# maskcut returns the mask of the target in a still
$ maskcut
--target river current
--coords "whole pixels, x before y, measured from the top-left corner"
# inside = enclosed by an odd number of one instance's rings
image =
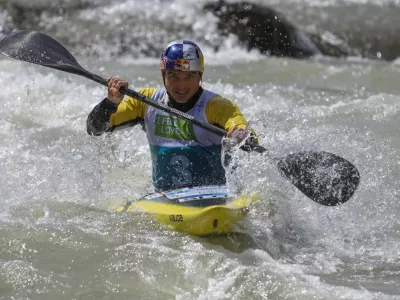
[[[269,57],[253,51],[249,53],[231,36],[218,53],[203,41],[206,65],[203,86],[236,102],[257,133],[261,144],[270,150],[269,155],[236,152],[238,170],[229,179],[230,185],[258,192],[261,199],[252,207],[241,234],[219,237],[193,237],[171,231],[140,214],[115,214],[115,207],[145,194],[151,183],[151,161],[144,132],[138,127],[97,137],[86,134],[86,117],[93,107],[107,95],[104,87],[79,76],[2,57],[0,61],[1,110],[0,145],[0,299],[285,299],[400,299],[400,187],[398,177],[400,173],[400,64],[398,59],[390,62],[353,57],[339,59],[320,57],[309,60]],[[345,158],[357,167],[361,176],[359,188],[347,203],[336,207],[326,207],[311,201],[280,175],[273,158],[303,150],[327,151]],[[60,40],[86,69],[103,77],[116,76],[127,79],[132,89],[162,86],[158,60],[151,55],[101,56],[112,48],[106,43],[97,45],[99,52],[81,50],[72,36],[72,41]],[[137,9],[135,13],[149,22],[156,15],[170,19],[183,8],[188,18],[193,16],[197,4],[175,0],[168,11],[165,1],[151,1]],[[118,11],[107,11],[108,5],[97,1],[98,7],[80,9],[76,19],[61,21],[84,32],[89,18],[105,25]],[[313,9],[345,4],[319,1],[309,4]],[[116,1],[120,14],[130,1]],[[196,34],[188,32],[188,38],[196,40]],[[184,24],[190,23],[180,15]],[[399,5],[393,2],[384,5]]]

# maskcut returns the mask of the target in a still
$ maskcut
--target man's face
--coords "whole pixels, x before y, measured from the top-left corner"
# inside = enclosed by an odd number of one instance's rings
[[[166,70],[164,74],[165,80],[165,86],[169,94],[174,98],[176,102],[181,103],[185,103],[196,93],[198,89],[200,84],[201,78],[200,72],[192,71],[176,71]]]

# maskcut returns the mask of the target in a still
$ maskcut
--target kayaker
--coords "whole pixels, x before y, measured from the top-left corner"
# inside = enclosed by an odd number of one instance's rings
[[[226,179],[221,156],[222,138],[187,121],[171,115],[131,97],[124,98],[124,94],[118,92],[121,86],[128,87],[128,82],[111,76],[108,80],[108,95],[90,113],[87,120],[87,133],[96,136],[119,129],[133,126],[141,122],[146,133],[150,148],[152,160],[152,170],[153,184],[156,190],[168,190],[179,187],[226,184]],[[178,40],[170,43],[163,51],[161,57],[161,72],[165,88],[144,88],[138,92],[158,102],[189,114],[200,120],[222,128],[229,132],[224,146],[230,147],[242,141],[252,135],[247,128],[247,121],[234,102],[210,91],[203,89],[201,85],[204,68],[204,59],[200,48],[193,42],[186,40]]]

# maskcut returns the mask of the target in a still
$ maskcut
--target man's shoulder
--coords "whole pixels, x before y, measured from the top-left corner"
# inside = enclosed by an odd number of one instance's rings
[[[214,94],[210,99],[208,103],[209,104],[213,106],[230,106],[235,105],[233,101],[229,99],[218,94]]]
[[[147,87],[148,88],[143,88],[139,90],[140,91],[138,92],[146,97],[151,98],[157,90],[157,88]]]
[[[157,88],[151,88],[147,87],[139,90],[138,93],[143,95],[147,98],[151,98],[157,90]],[[141,101],[140,100],[130,96],[129,96],[123,100],[127,103],[131,103],[133,105],[144,105],[145,107],[145,103]]]

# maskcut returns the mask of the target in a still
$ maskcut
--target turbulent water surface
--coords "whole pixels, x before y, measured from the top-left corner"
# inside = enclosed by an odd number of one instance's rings
[[[203,41],[206,63],[203,86],[234,100],[242,110],[259,136],[261,144],[271,150],[269,155],[236,153],[240,169],[228,178],[231,185],[257,191],[261,198],[252,209],[242,232],[234,236],[200,238],[172,232],[142,215],[114,214],[115,207],[146,193],[151,181],[151,165],[145,136],[139,127],[99,137],[88,136],[86,132],[86,115],[107,94],[104,87],[80,77],[47,68],[0,57],[1,110],[0,147],[0,299],[391,299],[400,299],[400,207],[399,203],[400,145],[400,65],[397,60],[390,62],[368,60],[355,57],[341,60],[322,58],[306,61],[265,57],[256,52],[248,53],[231,37],[224,40],[226,47],[217,52]],[[361,184],[351,200],[339,207],[325,207],[311,201],[280,175],[271,158],[302,150],[328,151],[343,157],[356,165],[361,175]],[[75,36],[61,39],[86,69],[105,77],[114,75],[126,78],[133,89],[162,86],[157,59],[151,55],[130,57],[125,54],[112,59],[97,54],[110,52],[110,45],[98,43],[96,55],[78,47]],[[156,20],[172,20],[177,13],[185,25],[196,9],[195,1],[154,1],[130,11],[146,25],[165,30]],[[77,36],[88,29],[86,19],[119,33],[114,14],[127,13],[127,1],[115,1],[112,7],[97,0],[96,8],[79,8],[74,18],[58,20],[76,28]],[[325,7],[333,4],[321,0],[310,4]],[[16,1],[26,5],[42,1]],[[150,30],[136,25],[136,32]],[[196,34],[192,33],[187,37],[196,40]],[[0,15],[7,19],[7,12],[3,11]],[[183,28],[176,37],[185,34]],[[399,5],[393,2],[381,5]]]

